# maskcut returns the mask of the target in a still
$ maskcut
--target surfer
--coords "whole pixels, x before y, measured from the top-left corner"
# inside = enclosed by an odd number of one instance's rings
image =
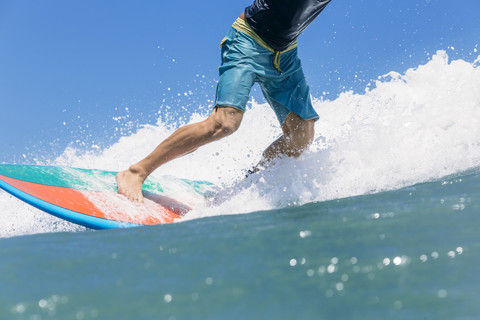
[[[198,123],[190,124],[177,129],[173,134],[158,145],[154,151],[145,158],[117,175],[118,192],[132,201],[143,202],[142,185],[146,178],[156,169],[169,161],[192,152],[202,146],[230,135],[238,129],[243,117],[251,88],[255,82],[259,84],[266,99],[274,111],[284,133],[265,150],[259,163],[250,173],[268,165],[271,161],[280,156],[298,157],[312,143],[314,136],[314,121],[319,118],[313,107],[300,60],[297,56],[297,38],[328,4],[332,0],[254,0],[253,4],[246,8],[236,21],[220,44],[222,61],[219,71],[219,79],[217,87],[215,107],[207,119]]]

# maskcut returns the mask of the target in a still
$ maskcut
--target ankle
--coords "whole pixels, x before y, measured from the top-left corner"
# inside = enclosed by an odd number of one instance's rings
[[[148,172],[138,164],[133,164],[135,165],[131,165],[128,170],[129,173],[138,177],[143,181],[147,178],[148,174]]]

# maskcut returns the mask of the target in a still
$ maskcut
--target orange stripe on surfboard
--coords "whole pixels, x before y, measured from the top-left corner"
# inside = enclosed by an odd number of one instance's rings
[[[120,211],[116,211],[107,215],[94,204],[88,197],[90,194],[96,198],[104,196],[101,192],[87,191],[81,191],[64,187],[50,186],[19,180],[0,175],[1,179],[12,186],[26,193],[39,199],[62,208],[86,215],[104,219],[130,223],[134,224],[151,225],[168,223],[172,223],[176,219],[182,218],[180,215],[157,203],[153,204],[156,215],[137,215],[134,217]]]

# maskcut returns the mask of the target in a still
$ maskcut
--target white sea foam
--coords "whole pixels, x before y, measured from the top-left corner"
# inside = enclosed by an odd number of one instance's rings
[[[233,135],[223,140],[201,148],[194,153],[165,165],[153,174],[159,176],[167,174],[182,178],[207,180],[226,188],[220,194],[221,204],[197,209],[187,215],[189,219],[214,215],[251,212],[357,195],[384,190],[390,190],[456,173],[480,165],[480,56],[473,64],[462,60],[449,61],[445,51],[438,51],[428,63],[408,70],[402,74],[393,71],[378,78],[374,89],[366,89],[362,95],[344,91],[336,100],[314,99],[314,105],[321,118],[316,123],[316,137],[311,149],[297,160],[283,159],[274,167],[242,181],[243,172],[258,162],[262,152],[281,132],[273,113],[267,105],[252,101],[239,130]],[[144,126],[134,134],[122,138],[112,146],[100,151],[82,152],[68,147],[63,154],[50,164],[113,170],[121,170],[145,156],[163,139],[175,130],[170,124],[160,123]],[[49,220],[38,229],[37,212],[2,192],[0,198],[3,218],[0,227],[0,236],[52,230]],[[204,115],[193,114],[188,123],[200,121]]]

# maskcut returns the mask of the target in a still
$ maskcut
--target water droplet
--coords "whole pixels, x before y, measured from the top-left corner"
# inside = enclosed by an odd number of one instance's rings
[[[402,264],[402,258],[397,256],[397,258],[396,256],[393,260],[393,263],[397,266],[401,264]]]
[[[439,298],[446,298],[448,294],[447,290],[443,289],[442,289],[437,292],[439,293],[437,293]]]
[[[43,299],[42,299],[40,301],[39,299],[38,305],[40,308],[44,308],[46,307],[48,303],[47,300]]]
[[[165,293],[164,298],[165,303],[170,303],[172,300],[173,299],[171,295],[170,294],[166,294]]]
[[[336,266],[332,264],[327,267],[327,272],[330,273],[334,273],[336,269]]]
[[[15,313],[19,313],[21,314],[25,312],[26,308],[24,304],[20,303],[16,305],[12,308],[12,312]]]
[[[305,238],[309,236],[311,236],[312,232],[311,234],[311,231],[307,230],[303,231],[300,231],[299,234],[301,238]]]
[[[397,309],[398,310],[402,308],[402,306],[403,306],[401,301],[397,300],[398,301],[395,301],[393,305],[394,309]]]
[[[320,266],[318,269],[318,273],[319,275],[323,275],[325,273],[326,269],[324,266]]]
[[[327,298],[331,298],[332,297],[334,293],[333,290],[329,289],[328,289],[325,294]]]

